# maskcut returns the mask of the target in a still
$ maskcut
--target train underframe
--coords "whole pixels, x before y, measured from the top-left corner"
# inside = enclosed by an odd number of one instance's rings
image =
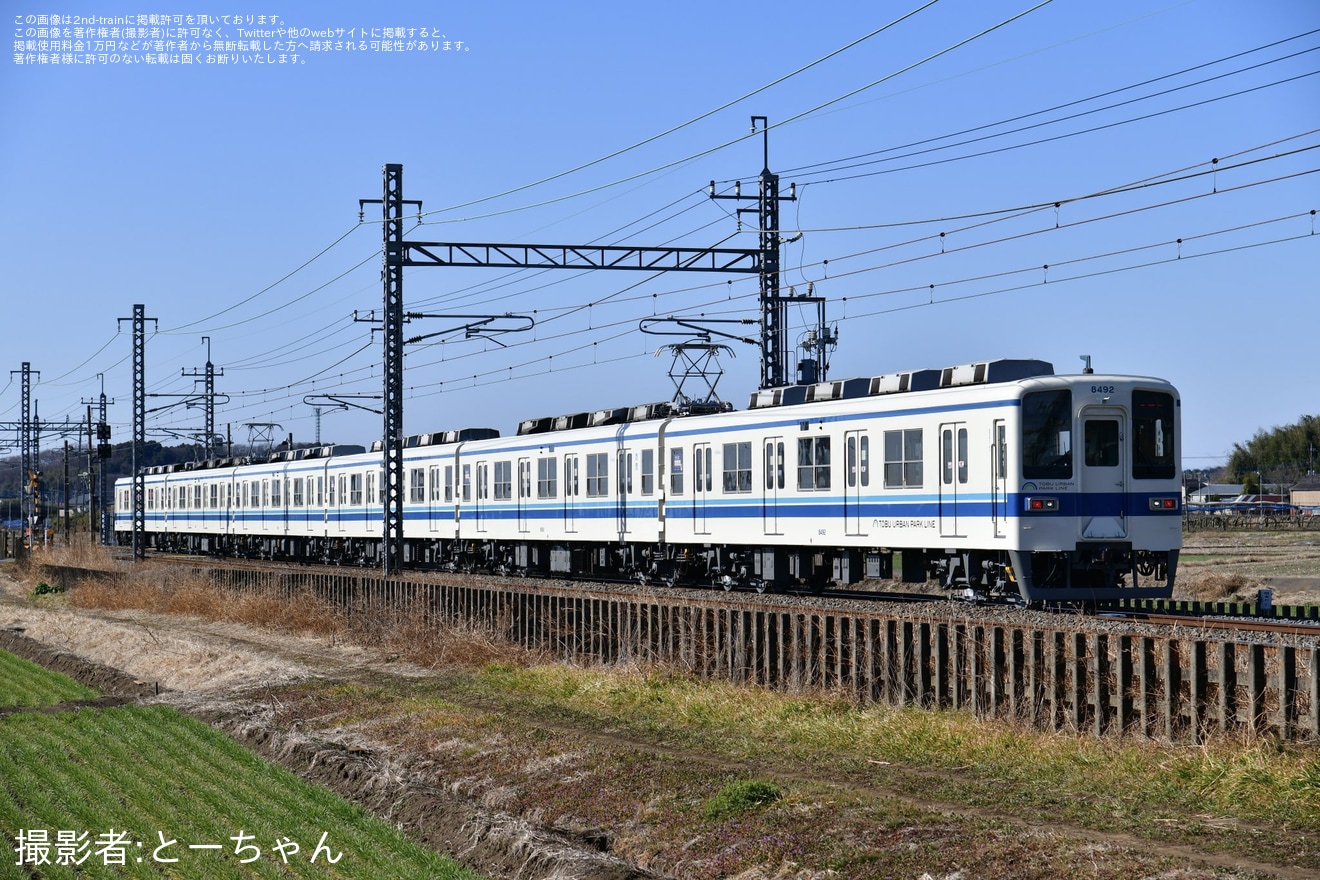
[[[467,539],[405,540],[403,565],[409,568],[458,572],[484,572],[514,576],[591,579],[746,590],[757,592],[851,586],[865,580],[895,580],[915,584],[934,580],[951,593],[971,600],[1000,597],[1033,604],[1091,602],[1125,598],[1166,598],[1171,594],[1179,551],[1135,550],[1129,542],[1083,542],[1071,550],[1042,552],[968,549],[765,547],[598,542],[550,542]],[[156,551],[221,557],[360,566],[379,565],[381,540],[364,538],[150,533],[149,543]]]

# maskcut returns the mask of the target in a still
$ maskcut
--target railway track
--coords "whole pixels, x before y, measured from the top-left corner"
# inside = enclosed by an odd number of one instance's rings
[[[1180,627],[1193,627],[1199,630],[1264,633],[1275,635],[1294,635],[1320,637],[1320,620],[1283,620],[1244,616],[1225,617],[1182,613],[1102,612],[1103,616],[1109,619],[1126,619],[1150,624]]]
[[[1201,602],[1182,600],[1144,600],[1132,603],[1107,603],[1083,610],[1073,606],[1033,609],[1032,614],[1084,616],[1111,622],[1126,621],[1154,626],[1187,627],[1208,631],[1253,633],[1277,636],[1320,636],[1320,605],[1275,605],[1264,615],[1255,603]],[[523,584],[538,581],[600,593],[617,594],[632,591],[652,593],[659,589],[672,590],[676,597],[716,605],[732,597],[740,602],[762,594],[750,587],[725,590],[716,587],[642,585],[632,581],[580,580],[563,581],[494,574],[417,570],[407,574],[408,579],[450,581],[455,577],[482,583],[518,582]],[[1027,613],[1021,604],[1007,602],[974,604],[939,593],[846,589],[821,591],[805,588],[773,594],[804,606],[824,610],[839,603],[892,603],[906,605],[943,605],[959,615],[974,607],[1011,616]],[[225,559],[169,554],[148,554],[152,561],[166,564],[252,570],[270,570],[296,572],[351,573],[368,570],[329,565]]]

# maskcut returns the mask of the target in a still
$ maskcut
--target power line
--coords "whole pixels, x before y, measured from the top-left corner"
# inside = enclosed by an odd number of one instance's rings
[[[780,174],[793,175],[821,173],[858,166],[839,164],[909,149],[983,131],[1119,94],[1272,48],[1319,33],[1319,28],[1301,34],[1140,82],[1028,113],[942,135],[922,139],[904,144],[832,160],[828,160],[783,170]],[[1050,124],[1161,95],[1253,69],[1315,51],[1320,47],[1313,47],[1299,52],[1165,91],[1050,121],[1039,124]],[[932,149],[945,149],[981,140],[975,139]],[[1027,130],[1023,128],[987,136],[995,137]],[[921,151],[892,158],[906,158],[926,151]]]

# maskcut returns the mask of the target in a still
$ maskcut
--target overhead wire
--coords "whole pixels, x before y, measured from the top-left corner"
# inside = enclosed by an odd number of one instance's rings
[[[1156,77],[1027,113],[945,134],[920,139],[903,144],[832,160],[827,160],[779,170],[780,176],[809,173],[822,173],[856,166],[842,164],[969,135],[1087,103],[1140,88],[1243,57],[1320,33],[1318,28],[1303,33]],[[1165,91],[1143,96],[1102,108],[1085,111],[1088,114],[1167,94],[1173,91],[1195,86],[1316,51],[1319,47],[1313,47],[1295,53]],[[1045,124],[1076,118],[1078,114],[1040,123]],[[1028,130],[1024,128],[989,136],[996,136]],[[904,158],[918,153],[910,153],[898,158]],[[974,141],[959,142],[963,146]]]
[[[1236,190],[1282,180],[1297,175],[1286,175],[1281,177],[1264,181],[1257,181],[1236,187],[1217,189],[1216,193],[1199,193],[1184,198],[1128,210],[1085,220],[1040,230],[1034,230],[1014,236],[1006,237],[990,241],[973,243],[957,250],[969,249],[1000,243],[1018,238],[1054,231],[1058,229],[1066,229],[1072,226],[1096,222],[1130,214],[1145,210],[1152,210],[1157,208],[1201,198],[1214,194],[1226,194]],[[622,297],[626,292],[639,286],[641,281],[616,292],[607,297],[597,298],[589,302],[579,304],[575,307],[571,307],[573,311],[580,311],[613,299],[618,299],[622,301],[627,301],[631,298]],[[615,322],[611,322],[604,324],[593,323],[592,329],[598,330],[607,329],[612,326],[632,326],[638,318],[634,316]],[[732,299],[749,299],[756,294],[751,292],[738,297],[726,297],[696,306],[695,308],[708,307],[715,304],[727,304]],[[567,330],[562,334],[557,334],[550,336],[541,336],[535,342],[544,342],[564,336],[579,334],[584,331],[580,328],[572,328]],[[888,268],[895,264],[891,263],[880,266],[869,266],[847,273],[833,275],[837,278],[858,274],[882,268]],[[459,359],[451,356],[445,356],[438,360],[415,365],[419,368],[430,366]],[[719,281],[708,285],[702,285],[692,288],[684,288],[689,290],[719,286]],[[1246,164],[1253,164],[1256,159],[1251,163],[1243,163],[1239,165],[1231,166],[1221,170],[1228,171]],[[515,342],[510,345],[511,348],[523,346],[530,343]],[[268,394],[278,389],[263,389],[259,394]],[[922,259],[937,256],[934,254],[928,254],[914,259]],[[1110,194],[1125,191],[1121,188],[1114,188]],[[856,300],[856,296],[842,298],[845,303],[850,298]],[[544,360],[544,358],[539,358],[529,362],[534,363]],[[641,298],[655,299],[653,294]],[[364,367],[359,370],[370,370],[374,367]],[[581,350],[581,345],[569,351]],[[363,349],[359,349],[354,355],[366,349],[365,345]],[[841,258],[833,258],[837,263]],[[566,313],[557,317],[567,317]],[[288,388],[295,387],[292,383]],[[1055,265],[1064,265],[1064,263],[1058,263]],[[474,355],[464,355],[461,357],[466,357]],[[952,283],[963,283],[961,282],[948,282]]]

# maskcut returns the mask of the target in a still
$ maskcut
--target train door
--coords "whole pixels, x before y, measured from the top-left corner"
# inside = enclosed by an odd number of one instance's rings
[[[331,502],[333,509],[332,515],[337,525],[337,532],[342,533],[349,531],[345,508],[348,504],[348,480],[346,474],[340,473],[330,478],[334,481],[332,485]]]
[[[969,471],[968,462],[968,433],[965,422],[944,423],[940,427],[940,455],[941,461],[939,485],[939,505],[941,537],[962,537],[966,535],[966,522],[960,522],[960,495],[966,495]]]
[[[476,476],[475,497],[473,505],[473,512],[476,530],[479,534],[487,531],[487,508],[489,501],[489,462],[479,461],[476,465]]]
[[[631,451],[619,447],[616,455],[617,475],[616,528],[620,540],[624,539],[628,531],[628,499],[632,492],[632,479],[633,455]]]
[[[781,535],[777,511],[779,495],[784,488],[785,473],[784,450],[784,441],[782,437],[772,437],[765,440],[764,458],[763,528],[766,535]]]
[[[1007,439],[1006,424],[1004,420],[998,419],[993,422],[991,441],[991,513],[994,537],[999,538],[1005,537],[1007,533]]]
[[[224,506],[225,536],[232,535],[235,530],[235,524],[234,493],[235,483],[232,473],[221,486],[221,501]]]
[[[518,529],[519,533],[528,533],[529,527],[528,508],[530,504],[531,492],[531,462],[529,458],[520,458],[517,462],[517,501],[516,499]]]
[[[576,532],[576,506],[579,487],[579,457],[576,453],[564,456],[564,527],[566,532],[571,533]],[[549,462],[553,467],[553,458]]]
[[[712,490],[713,478],[711,472],[714,461],[710,443],[698,443],[693,445],[694,469],[694,481],[693,494],[694,532],[698,534],[709,534],[706,505],[707,497]]]
[[[440,506],[442,502],[443,494],[442,474],[440,466],[428,466],[427,471],[426,489],[427,495],[427,516],[428,532],[438,532],[440,528]]]
[[[844,500],[845,534],[852,536],[863,536],[867,533],[864,528],[861,507],[861,499],[869,487],[869,437],[865,431],[847,431],[845,435],[846,470]]]
[[[1127,537],[1127,481],[1123,439],[1126,433],[1126,418],[1123,410],[1115,407],[1085,407],[1080,415],[1083,444],[1082,464],[1079,484],[1078,511],[1081,537],[1092,539],[1117,539]]]

